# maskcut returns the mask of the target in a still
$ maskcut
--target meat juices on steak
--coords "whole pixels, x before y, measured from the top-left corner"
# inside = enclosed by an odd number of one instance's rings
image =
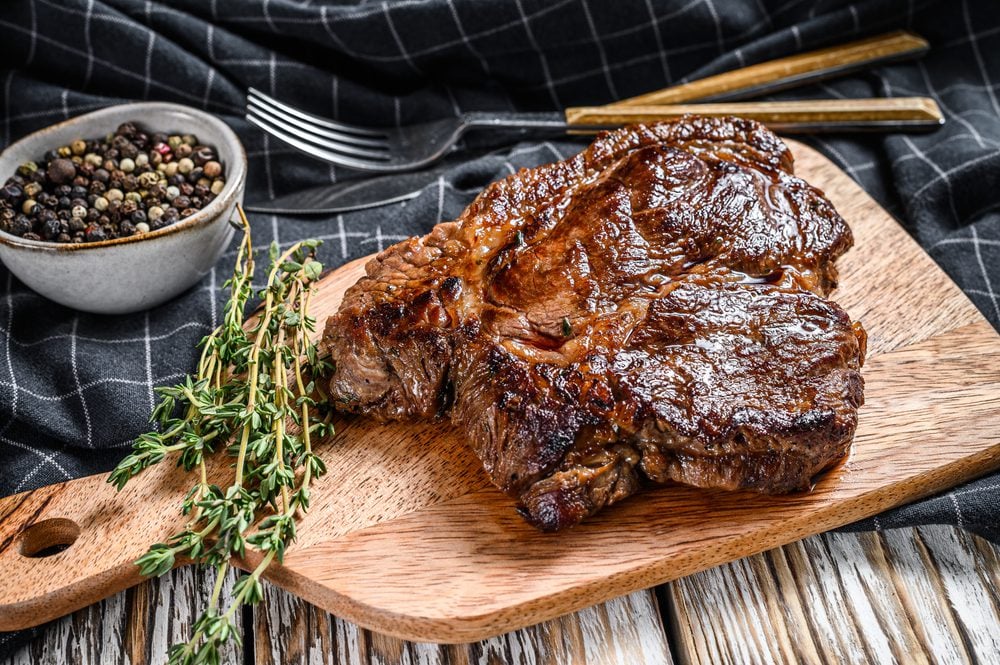
[[[850,229],[821,192],[792,174],[792,157],[784,143],[762,125],[744,119],[687,117],[677,122],[634,126],[600,135],[584,152],[568,160],[520,172],[487,187],[456,221],[438,224],[429,235],[395,244],[368,263],[366,276],[347,291],[341,309],[327,321],[323,342],[336,364],[330,395],[341,409],[385,419],[450,417],[464,432],[495,485],[515,499],[527,520],[544,531],[563,528],[637,491],[643,477],[656,482],[676,481],[697,486],[779,493],[808,488],[812,478],[848,454],[863,397],[864,330],[826,296],[836,284],[835,260],[853,244]]]

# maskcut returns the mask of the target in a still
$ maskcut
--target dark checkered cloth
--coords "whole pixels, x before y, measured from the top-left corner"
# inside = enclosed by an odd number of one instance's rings
[[[985,1],[819,0],[405,0],[393,3],[271,0],[180,0],[169,5],[139,0],[7,0],[0,15],[1,144],[65,118],[128,100],[170,100],[209,110],[225,118],[243,138],[250,158],[249,202],[357,175],[306,158],[248,126],[242,119],[246,87],[253,86],[316,113],[348,121],[379,125],[403,125],[473,110],[555,110],[571,105],[599,104],[771,58],[899,28],[912,28],[932,41],[932,50],[922,61],[879,68],[843,80],[786,93],[782,97],[933,95],[947,116],[947,127],[931,135],[876,135],[813,139],[812,143],[842,167],[899,218],[996,326],[1000,317],[1000,2]],[[47,302],[0,269],[0,496],[109,469],[144,429],[154,401],[153,387],[174,382],[194,368],[197,341],[217,323],[223,299],[218,289],[235,259],[231,251],[200,285],[173,301],[146,313],[117,317],[82,314]],[[493,151],[464,163],[409,203],[308,221],[269,216],[254,216],[255,237],[286,244],[308,236],[323,238],[322,261],[332,265],[373,252],[457,215],[484,184],[520,168],[563,158],[581,148],[578,142],[564,141],[484,146]],[[945,521],[998,538],[1000,478],[995,475],[863,523],[865,529]]]

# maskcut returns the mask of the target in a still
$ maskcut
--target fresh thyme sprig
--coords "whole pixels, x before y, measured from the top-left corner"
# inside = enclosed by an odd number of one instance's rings
[[[258,295],[264,301],[257,317],[249,327],[243,316],[253,292],[254,255],[249,224],[239,208],[244,234],[238,252],[233,277],[224,284],[230,293],[221,325],[204,339],[196,373],[175,386],[156,389],[161,399],[151,418],[156,430],[139,436],[132,451],[107,479],[119,489],[142,471],[174,454],[185,471],[197,471],[198,479],[180,506],[188,520],[183,530],[151,548],[135,562],[144,576],[158,576],[170,570],[181,556],[216,568],[217,578],[207,609],[196,622],[189,642],[172,647],[168,656],[173,665],[218,664],[220,647],[230,639],[241,642],[234,618],[239,607],[262,599],[261,575],[274,560],[281,562],[286,548],[296,537],[296,516],[309,510],[311,482],[327,471],[323,462],[312,450],[313,441],[333,433],[329,411],[313,398],[321,390],[312,378],[324,375],[331,369],[309,338],[316,325],[309,313],[313,287],[323,268],[314,255],[321,241],[305,240],[282,253],[272,244],[266,285]],[[229,607],[220,609],[222,584],[233,556],[245,557],[248,545],[263,555],[253,571],[237,580]],[[210,482],[205,458],[221,447],[236,460],[231,484],[224,488]]]

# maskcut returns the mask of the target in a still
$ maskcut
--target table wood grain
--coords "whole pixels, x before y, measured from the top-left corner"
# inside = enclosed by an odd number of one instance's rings
[[[952,527],[936,526],[871,533],[827,533],[693,575],[660,588],[637,592],[560,618],[485,641],[462,645],[413,643],[374,633],[332,616],[270,585],[263,605],[242,615],[245,651],[227,651],[225,662],[268,664],[435,665],[579,663],[597,664],[778,663],[824,662],[837,663],[989,663],[1000,659],[1000,547]],[[47,626],[42,636],[16,653],[1,665],[88,663],[142,665],[164,663],[168,646],[186,636],[212,584],[212,573],[186,568],[140,585]]]

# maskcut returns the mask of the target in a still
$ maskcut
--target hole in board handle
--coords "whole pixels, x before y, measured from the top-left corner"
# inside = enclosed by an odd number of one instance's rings
[[[64,518],[51,518],[34,523],[22,532],[20,539],[20,555],[30,558],[40,558],[52,556],[68,549],[78,538],[81,531],[79,526],[74,521]]]

